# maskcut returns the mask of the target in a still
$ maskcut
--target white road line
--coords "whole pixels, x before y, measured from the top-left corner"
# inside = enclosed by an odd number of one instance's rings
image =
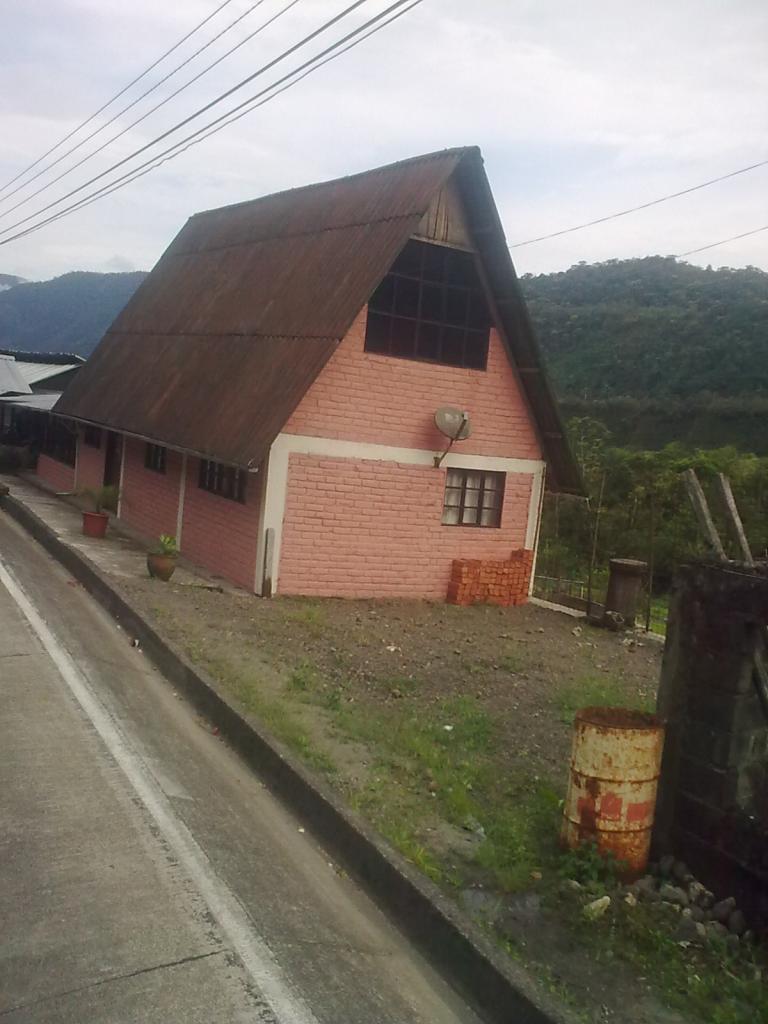
[[[290,988],[270,949],[255,933],[252,921],[236,897],[216,873],[206,855],[183,822],[177,817],[147,765],[137,753],[120,727],[94,693],[85,677],[51,631],[11,570],[0,559],[0,580],[23,614],[110,753],[118,764],[205,901],[233,950],[237,953],[257,987],[279,1020],[285,1024],[317,1024],[316,1018],[301,996]]]

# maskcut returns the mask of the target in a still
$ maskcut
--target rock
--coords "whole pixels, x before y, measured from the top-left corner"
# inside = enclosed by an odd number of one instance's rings
[[[602,623],[604,626],[617,632],[622,631],[625,627],[625,619],[617,612],[609,610],[604,613]]]
[[[638,899],[649,902],[653,902],[658,901],[659,897],[655,878],[650,875],[646,875],[635,882],[630,886],[630,890]]]
[[[675,858],[671,855],[666,855],[659,860],[659,873],[662,878],[671,878],[673,869],[675,862]]]
[[[660,900],[683,908],[689,906],[689,899],[685,891],[679,887],[666,883],[661,886],[659,892]]]
[[[715,901],[714,893],[705,888],[704,892],[698,901],[699,905],[706,910],[710,910],[714,907]]]
[[[461,891],[459,898],[461,904],[472,917],[488,920],[495,920],[502,906],[500,897],[495,893],[477,888],[470,888]]]
[[[569,893],[578,893],[582,891],[583,887],[576,879],[566,879],[561,886],[562,891]]]
[[[712,918],[723,925],[727,924],[729,918],[736,907],[736,902],[733,897],[729,897],[715,904],[712,909]]]
[[[536,882],[541,881],[543,877],[542,871],[538,870],[533,870],[530,874],[531,879]]]
[[[746,930],[741,938],[742,943],[754,944],[755,940],[755,933],[751,930]]]
[[[635,907],[638,901],[636,896],[631,892],[627,892],[624,897],[624,901],[627,905],[631,907]]]
[[[688,884],[687,890],[691,903],[700,904],[700,900],[707,891],[703,885],[695,880]]]
[[[692,878],[689,870],[687,866],[684,862],[675,859],[671,873],[673,878],[677,881],[683,883]]]
[[[583,906],[582,914],[589,920],[596,920],[604,915],[611,903],[611,896],[605,895]]]
[[[497,918],[497,927],[505,936],[513,938],[524,937],[530,930],[532,925],[537,923],[541,915],[541,901],[539,895],[534,892],[522,892],[512,896],[506,901]]]
[[[576,636],[577,637],[582,635],[583,630],[581,626],[577,626],[572,629],[572,635]]]
[[[741,910],[735,909],[730,915],[727,921],[727,926],[730,932],[740,937],[744,934],[747,928],[747,923],[744,915]]]
[[[725,944],[729,952],[733,954],[737,953],[740,949],[741,944],[738,936],[733,933],[729,933],[726,937]]]
[[[707,912],[697,905],[693,904],[689,909],[691,918],[695,921],[700,922],[705,922],[708,920],[708,916]]]
[[[708,938],[713,941],[722,942],[728,937],[729,933],[726,927],[718,922],[714,921],[709,921],[705,926],[705,930]]]
[[[689,916],[681,916],[675,932],[676,936],[679,940],[698,944],[702,944],[706,940],[707,934],[706,928],[703,924],[696,922]]]

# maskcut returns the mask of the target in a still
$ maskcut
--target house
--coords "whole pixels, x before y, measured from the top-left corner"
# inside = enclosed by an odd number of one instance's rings
[[[52,481],[67,482],[73,471],[76,449],[77,432],[71,423],[51,414],[51,410],[85,361],[81,356],[67,353],[25,352],[0,348],[0,443],[7,443],[28,448],[39,464],[40,473]],[[62,464],[69,464],[69,469],[61,469]],[[70,489],[64,485],[61,490]]]
[[[175,533],[183,555],[255,593],[359,597],[422,597],[436,599],[479,594],[480,582],[499,603],[522,601],[527,594],[544,486],[579,493],[581,484],[544,371],[478,149],[462,148],[426,155],[335,181],[310,186],[195,215],[184,226],[56,405],[55,413],[80,425],[73,486],[119,483],[119,518],[148,537]],[[469,417],[470,437],[451,443],[435,426],[435,411],[446,405]]]

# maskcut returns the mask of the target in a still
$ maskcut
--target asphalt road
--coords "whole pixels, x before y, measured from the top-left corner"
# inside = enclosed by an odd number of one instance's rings
[[[0,511],[0,1023],[37,1024],[176,1024],[379,1024],[480,1024],[472,1013],[357,886],[337,868],[312,838],[130,644],[130,640],[59,566]]]

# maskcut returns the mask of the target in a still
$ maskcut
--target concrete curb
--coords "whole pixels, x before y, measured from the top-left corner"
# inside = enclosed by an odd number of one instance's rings
[[[174,687],[183,692],[193,706],[220,729],[222,736],[304,823],[347,872],[361,882],[375,901],[457,991],[490,1024],[571,1024],[571,1015],[537,993],[528,974],[498,952],[486,938],[430,881],[424,878],[353,813],[320,781],[315,778],[282,746],[228,696],[224,696],[212,678],[196,667],[119,595],[105,575],[83,555],[68,545],[40,518],[15,497],[0,493],[0,506],[73,575],[131,637],[137,638],[144,652]]]

